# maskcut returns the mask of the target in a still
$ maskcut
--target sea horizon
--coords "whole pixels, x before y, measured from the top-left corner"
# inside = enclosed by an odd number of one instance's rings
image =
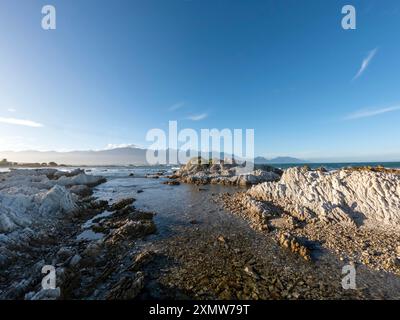
[[[312,169],[323,167],[329,170],[338,169],[349,167],[373,167],[382,166],[386,168],[396,169],[400,169],[400,161],[362,161],[358,162],[356,161],[350,162],[306,162],[284,163],[259,163],[255,164],[255,168],[265,166],[269,166],[281,169],[285,169],[293,167],[297,167],[308,166]],[[132,164],[127,165],[125,164],[106,165],[98,164],[79,164],[48,166],[38,167],[27,164],[22,163],[15,166],[4,166],[3,169],[8,168],[44,168],[48,167],[61,168],[76,168],[80,167],[85,168],[167,168],[184,166],[186,164],[164,164],[160,165]]]

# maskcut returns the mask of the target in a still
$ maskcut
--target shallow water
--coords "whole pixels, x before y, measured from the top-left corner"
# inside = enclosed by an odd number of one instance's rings
[[[84,223],[82,226],[82,229],[87,229],[92,227],[94,223],[94,221],[101,218],[105,218],[111,216],[113,213],[109,211],[105,211],[99,214],[98,214]]]
[[[101,233],[97,233],[91,230],[85,230],[77,236],[76,240],[81,241],[81,240],[90,241],[98,240],[103,238],[104,236],[105,235]]]
[[[138,177],[137,171],[134,171],[135,177],[128,176],[133,172],[127,168],[126,170],[107,171],[107,182],[99,186],[95,190],[94,195],[100,199],[109,201],[111,203],[124,198],[135,198],[134,206],[139,209],[146,211],[150,211],[156,214],[154,218],[158,232],[154,237],[164,237],[170,235],[175,227],[185,225],[190,225],[194,216],[198,220],[209,223],[218,218],[218,213],[221,209],[212,200],[213,195],[222,192],[237,192],[241,188],[234,187],[215,185],[200,186],[185,184],[174,186],[162,184],[169,179],[161,177],[159,179]],[[154,170],[150,171],[141,171],[141,176],[154,173]],[[236,218],[225,213],[224,217],[232,219]],[[95,170],[91,172],[98,174]]]

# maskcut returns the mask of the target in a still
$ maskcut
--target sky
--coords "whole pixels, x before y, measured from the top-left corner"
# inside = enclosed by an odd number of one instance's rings
[[[292,156],[308,160],[331,161],[400,161],[400,2],[396,0],[363,1],[277,0],[142,0],[26,1],[2,0],[0,4],[0,150],[95,150],[132,144],[145,147],[151,143],[145,140],[148,131],[154,128],[167,130],[169,121],[177,120],[179,128],[255,129],[255,155],[271,158],[277,156]],[[343,30],[341,7],[350,3],[356,8],[357,30]],[[56,30],[42,30],[42,6],[50,4],[56,8]]]

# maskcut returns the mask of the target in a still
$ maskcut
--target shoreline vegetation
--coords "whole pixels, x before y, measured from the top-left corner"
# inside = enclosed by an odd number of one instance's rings
[[[102,199],[96,196],[97,188],[107,183],[107,178],[90,174],[81,169],[62,171],[50,168],[23,169],[18,167],[0,175],[0,299],[252,299],[399,299],[400,284],[400,170],[381,166],[363,166],[329,171],[323,167],[312,169],[308,165],[282,169],[267,165],[258,166],[250,173],[240,173],[240,164],[227,161],[203,163],[196,158],[173,172],[164,170],[142,177],[153,181],[173,192],[191,185],[199,186],[192,190],[212,203],[212,209],[199,215],[188,206],[190,220],[187,225],[174,227],[177,231],[171,235],[157,238],[160,220],[155,219],[158,213],[136,207],[136,198],[142,195],[143,189],[116,197]],[[341,287],[341,265],[356,265],[360,284],[357,290],[344,291]],[[56,267],[58,289],[41,289],[41,270],[46,263]],[[213,186],[221,186],[221,192],[211,192]]]
[[[40,163],[22,163],[9,161],[6,159],[2,159],[0,162],[0,167],[17,168],[39,168],[44,167],[42,168],[51,167],[67,167],[67,165],[61,164],[57,164],[56,162]]]

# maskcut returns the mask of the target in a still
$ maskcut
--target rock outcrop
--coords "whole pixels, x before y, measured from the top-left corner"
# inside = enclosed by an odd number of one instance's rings
[[[133,205],[135,198],[122,198],[109,201],[90,198],[81,198],[78,203],[83,209],[72,215],[62,215],[59,219],[55,219],[54,213],[45,220],[41,220],[39,225],[32,223],[31,227],[0,235],[0,299],[54,300],[61,299],[134,299],[144,287],[145,281],[144,273],[140,270],[150,263],[156,255],[146,251],[142,252],[134,243],[157,231],[153,218],[153,213],[136,209]],[[53,265],[56,273],[56,289],[44,289],[41,283],[43,275],[41,271],[44,265]],[[67,189],[57,185],[48,192],[42,203],[47,210],[59,210],[52,207],[59,191]],[[61,205],[67,205],[68,201],[62,201]],[[87,237],[80,236],[86,233],[90,235]]]
[[[103,177],[91,176],[87,175],[80,170],[75,170],[71,172],[58,171],[54,169],[40,169],[34,170],[20,169],[0,174],[0,233],[8,233],[18,229],[26,227],[39,220],[53,217],[59,214],[66,214],[71,213],[79,209],[78,203],[79,199],[77,188],[89,188],[105,181]]]
[[[272,236],[281,247],[285,248],[309,261],[321,255],[327,250],[335,255],[342,261],[360,263],[376,270],[383,270],[399,275],[400,271],[400,172],[393,170],[352,168],[329,172],[325,170],[314,170],[304,167],[287,169],[279,182],[265,182],[252,187],[245,192],[239,192],[232,195],[224,194],[219,197],[225,209],[248,220],[253,228]]]
[[[309,261],[311,260],[309,249],[298,241],[298,239],[288,232],[279,232],[277,236],[277,240],[280,246],[284,248],[288,249],[292,252],[301,256],[304,260]]]
[[[362,170],[341,170],[332,172],[312,171],[301,168],[291,168],[285,171],[280,181],[263,183],[252,187],[247,193],[256,200],[269,201],[281,207],[286,211],[301,219],[318,219],[324,221],[330,221],[360,225],[367,221],[377,225],[387,225],[395,227],[400,227],[400,175]]]
[[[271,167],[269,171],[260,169],[247,173],[241,173],[242,166],[235,163],[228,164],[224,163],[213,163],[207,164],[190,162],[175,173],[174,177],[185,183],[198,184],[213,184],[234,185],[245,186],[254,185],[262,182],[271,181],[276,181],[280,179],[278,171]]]

